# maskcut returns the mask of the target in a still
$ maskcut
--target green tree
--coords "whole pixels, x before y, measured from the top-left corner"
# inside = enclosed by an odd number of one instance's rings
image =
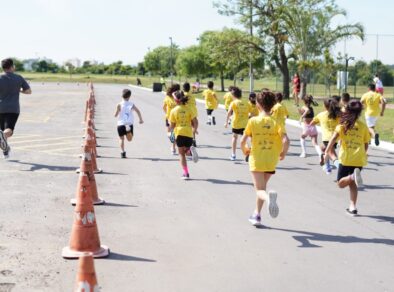
[[[193,76],[197,76],[197,78],[201,78],[201,76],[209,70],[209,65],[208,61],[209,57],[204,49],[200,46],[191,46],[180,51],[176,60],[175,68],[178,73],[189,77]]]
[[[170,47],[161,46],[154,49],[150,52],[145,55],[144,60],[144,65],[147,71],[149,71],[154,74],[158,74],[162,76],[169,76],[171,72],[172,68],[170,67],[174,67],[179,51],[178,45],[173,44],[172,51],[172,55]]]

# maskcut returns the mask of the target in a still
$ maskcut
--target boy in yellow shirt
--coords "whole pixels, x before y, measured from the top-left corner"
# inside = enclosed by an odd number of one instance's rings
[[[375,84],[369,84],[369,91],[362,96],[361,102],[366,108],[365,116],[366,122],[372,137],[374,137],[376,147],[380,144],[379,138],[379,134],[375,132],[375,127],[378,117],[384,115],[386,105],[386,101],[384,97],[375,91]],[[380,111],[380,104],[382,104],[382,107]]]
[[[270,116],[271,111],[276,102],[274,93],[267,91],[262,91],[257,97],[257,104],[260,114],[249,119],[241,141],[241,148],[244,154],[250,156],[249,161],[249,166],[257,196],[256,201],[256,207],[254,213],[249,219],[253,226],[257,226],[261,224],[261,212],[264,202],[268,201],[268,210],[271,217],[276,218],[279,213],[279,208],[276,202],[277,194],[274,190],[267,193],[267,184],[270,178],[275,172],[276,166],[280,160],[284,160],[289,147],[289,140],[285,138],[286,134],[283,134],[282,129],[275,119]],[[251,148],[246,144],[249,138],[251,139]]]
[[[232,161],[236,161],[236,149],[237,145],[238,135],[242,136],[245,128],[247,124],[249,116],[249,105],[247,101],[242,99],[242,91],[237,87],[233,87],[232,91],[233,101],[230,105],[229,108],[224,126],[227,128],[230,117],[234,115],[232,122],[232,151],[230,159]]]
[[[227,113],[229,110],[230,105],[233,100],[232,89],[233,91],[234,86],[229,86],[228,91],[223,97],[225,109]],[[229,125],[231,122],[231,118],[229,121]]]
[[[258,109],[257,108],[256,101],[256,97],[257,97],[255,92],[251,92],[249,95],[249,117],[257,116],[259,113]]]
[[[289,117],[289,113],[285,105],[282,104],[283,96],[283,94],[279,92],[275,93],[276,104],[274,106],[271,111],[271,116],[275,119],[276,119],[279,124],[282,128],[283,133],[286,133],[285,120]]]
[[[367,165],[367,156],[368,144],[370,140],[370,134],[367,127],[359,118],[362,111],[362,105],[360,101],[356,100],[351,100],[347,106],[345,111],[341,116],[339,125],[335,129],[334,133],[325,151],[325,161],[327,161],[330,156],[334,161],[336,158],[334,151],[334,144],[340,139],[339,162],[337,181],[339,188],[349,187],[350,191],[350,204],[346,211],[350,216],[356,216],[358,213],[356,206],[358,193],[358,188],[362,186],[363,182],[361,175],[362,168]]]
[[[166,90],[166,95],[163,102],[163,110],[165,114],[165,124],[167,128],[167,134],[172,144],[172,146],[171,151],[174,156],[176,154],[174,137],[170,127],[169,119],[171,110],[177,105],[177,104],[173,97],[173,93],[179,90],[180,90],[180,88],[179,84],[173,84],[171,87]]]
[[[196,117],[197,119],[198,115],[198,112],[195,98],[191,92],[191,88],[190,83],[187,82],[183,84],[183,91],[184,95],[188,98],[187,105],[191,110]],[[193,145],[194,147],[198,146],[196,144],[195,134],[193,137]]]
[[[196,150],[193,145],[193,136],[197,134],[198,122],[196,118],[195,113],[187,106],[188,98],[183,92],[179,91],[173,93],[174,100],[176,101],[177,105],[173,110],[172,108],[169,119],[170,123],[170,129],[174,131],[176,144],[177,145],[181,164],[183,171],[182,179],[187,180],[190,178],[189,172],[186,159],[186,155],[190,150],[192,158],[195,163],[198,161],[198,155]]]
[[[212,125],[210,124],[216,125],[216,121],[214,116],[212,114],[215,109],[217,109],[218,105],[218,100],[216,94],[214,90],[214,83],[210,80],[207,85],[208,89],[204,90],[202,94],[205,100],[206,109],[208,117],[207,125]]]

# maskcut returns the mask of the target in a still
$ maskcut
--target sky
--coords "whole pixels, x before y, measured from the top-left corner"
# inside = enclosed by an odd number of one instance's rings
[[[22,59],[41,57],[46,57],[60,63],[72,58],[78,58],[82,60],[96,60],[100,62],[108,63],[120,60],[127,64],[137,64],[149,50],[161,45],[168,46],[170,43],[169,36],[180,48],[196,44],[198,36],[206,30],[219,30],[225,27],[236,27],[235,18],[219,15],[211,0],[105,0],[0,0],[2,24],[0,47],[0,58],[15,57]],[[369,1],[365,0],[337,0],[337,4],[348,12],[347,17],[334,20],[338,23],[352,23],[359,22],[363,24],[367,34],[371,34],[363,44],[360,40],[341,42],[333,50],[333,55],[345,51],[350,56],[367,61],[376,58],[376,38],[376,34],[394,34],[394,1],[382,0]],[[379,36],[378,57],[385,63],[394,65],[394,54],[391,49],[394,45],[394,36]]]

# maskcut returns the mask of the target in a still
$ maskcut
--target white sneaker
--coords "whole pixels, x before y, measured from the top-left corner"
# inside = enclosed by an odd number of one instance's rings
[[[362,186],[363,184],[363,180],[361,176],[361,172],[359,168],[356,168],[354,171],[354,178],[356,185],[358,188]]]
[[[232,161],[235,161],[236,159],[236,155],[232,154],[230,157],[231,162]]]
[[[272,218],[276,218],[279,214],[279,208],[276,202],[277,198],[277,193],[274,191],[269,191],[269,192],[268,196],[269,194],[268,207],[269,214]]]
[[[192,155],[192,159],[194,163],[197,163],[199,159],[199,158],[196,148],[193,146],[191,146],[190,149]]]
[[[302,152],[299,157],[304,158],[306,158],[306,153],[304,152]]]
[[[3,132],[3,131],[0,130],[0,149],[4,151],[7,151],[9,147],[8,148],[8,144],[5,136]]]

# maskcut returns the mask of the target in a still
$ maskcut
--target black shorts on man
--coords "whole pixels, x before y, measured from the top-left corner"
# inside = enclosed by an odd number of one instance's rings
[[[0,113],[0,129],[3,131],[7,129],[12,129],[10,130],[14,131],[15,126],[19,116],[19,113]]]
[[[131,133],[133,136],[133,125],[131,125],[127,126],[131,128],[130,129],[128,132],[125,125],[121,125],[117,127],[117,129],[119,137],[125,136],[129,133]]]
[[[193,138],[185,136],[183,136],[179,135],[178,137],[177,135],[175,142],[176,140],[176,145],[179,147],[183,147],[190,148],[193,144]]]

